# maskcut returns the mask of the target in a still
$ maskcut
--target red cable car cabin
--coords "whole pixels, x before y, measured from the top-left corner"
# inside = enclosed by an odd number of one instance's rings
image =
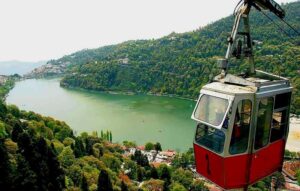
[[[259,71],[256,71],[256,78],[246,78],[239,77],[228,74],[224,79],[205,85],[200,92],[200,96],[195,109],[193,113],[192,118],[197,121],[197,127],[194,142],[194,149],[196,164],[196,169],[198,173],[221,187],[225,189],[230,189],[245,188],[249,185],[275,172],[281,170],[283,162],[283,157],[288,133],[289,123],[289,112],[292,88],[287,79]]]
[[[250,33],[249,18],[249,14],[252,7],[255,7],[258,11],[267,10],[272,12],[282,20],[285,16],[285,12],[274,0],[242,0],[236,7],[234,24],[231,35],[228,39],[228,47],[225,58],[218,61],[219,67],[222,69],[221,74],[215,77],[213,82],[204,86],[200,92],[200,96],[192,116],[192,118],[198,122],[194,142],[194,152],[197,172],[224,189],[247,189],[248,186],[265,177],[273,173],[282,169],[284,152],[288,133],[289,123],[289,113],[292,87],[287,79],[282,77],[255,70],[253,44]],[[249,67],[247,72],[240,76],[235,76],[228,73],[228,64],[232,56],[238,59],[247,58],[249,62]],[[244,30],[240,32],[240,21],[243,21],[243,26]]]

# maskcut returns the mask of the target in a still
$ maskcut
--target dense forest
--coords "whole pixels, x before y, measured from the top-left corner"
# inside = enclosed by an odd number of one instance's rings
[[[146,156],[139,149],[130,155],[126,155],[126,149],[131,148],[136,148],[136,143],[129,141],[124,141],[123,144],[112,143],[112,132],[101,132],[100,137],[96,131],[89,134],[84,132],[77,136],[66,123],[54,119],[50,117],[45,117],[33,112],[29,112],[20,110],[15,105],[6,105],[1,96],[0,103],[0,185],[1,190],[29,190],[34,191],[47,190],[51,191],[60,190],[76,191],[78,190],[89,191],[150,191],[154,190],[169,191],[209,191],[204,180],[197,179],[189,167],[194,166],[194,158],[192,149],[184,153],[177,153],[173,159],[170,165],[162,164],[155,166],[149,162]],[[252,191],[263,191],[267,190],[271,182],[271,176],[248,188]],[[160,143],[145,143],[145,150],[152,150],[158,153],[161,149]],[[14,79],[0,86],[0,91],[8,90],[13,87]],[[276,176],[278,180],[278,188],[283,188],[285,180],[281,174],[277,172]],[[291,158],[298,157],[300,154],[286,151],[286,155]],[[300,170],[297,175],[300,183]]]
[[[16,106],[10,105],[8,106],[0,100],[0,188],[4,190],[49,190],[53,191],[58,190],[97,190],[101,191],[152,190],[193,190],[198,191],[207,189],[203,181],[193,180],[193,174],[186,166],[193,163],[193,152],[190,151],[184,154],[183,158],[181,154],[177,155],[172,167],[163,164],[156,168],[148,163],[148,159],[138,149],[133,155],[128,157],[124,156],[124,147],[134,147],[136,143],[128,141],[124,141],[124,145],[116,144],[112,143],[112,132],[102,132],[100,137],[96,131],[89,135],[84,132],[79,135],[75,135],[71,128],[65,123],[54,119],[50,117],[44,117],[38,114],[31,112],[20,111]],[[160,143],[153,144],[147,143],[145,148],[161,150]],[[142,186],[138,185],[142,182]]]
[[[189,166],[194,165],[193,151],[189,150],[185,153],[178,153],[170,166],[163,164],[157,167],[150,164],[146,156],[137,150],[130,156],[124,155],[126,148],[136,147],[135,142],[125,141],[121,144],[113,143],[113,132],[89,133],[84,132],[78,135],[64,122],[32,112],[19,110],[15,105],[7,105],[4,101],[4,97],[14,85],[14,78],[8,78],[5,84],[0,86],[0,190],[66,190],[133,191],[163,190],[178,191],[204,191],[209,190],[203,180],[195,179]],[[211,75],[218,72],[215,66],[216,58],[223,56],[226,49],[226,38],[233,22],[233,17],[227,17],[200,29],[182,34],[173,33],[161,39],[130,41],[119,44],[91,50],[83,50],[57,60],[52,60],[48,64],[59,65],[68,63],[61,85],[68,87],[77,87],[94,90],[105,91],[127,91],[139,93],[147,93],[172,95],[195,99],[201,87],[210,80]],[[290,77],[294,88],[293,106],[292,112],[300,114],[300,41],[299,37],[291,39],[284,35],[268,20],[256,11],[252,11],[253,36],[257,43],[255,48],[257,68],[277,74]],[[300,30],[300,1],[284,5],[287,15],[287,21]],[[250,187],[252,191],[263,191],[267,189],[271,181],[270,177]],[[231,61],[231,70],[235,72],[244,70],[247,66],[241,61]],[[145,143],[145,149],[160,151],[159,143]],[[278,187],[283,187],[284,181],[283,176],[278,172]],[[286,151],[286,154],[292,157],[298,154]],[[297,176],[300,184],[300,170]],[[295,35],[290,31],[290,36]]]
[[[120,44],[103,47],[97,49],[83,50],[56,60],[49,61],[50,64],[58,65],[67,64],[66,75],[61,82],[61,86],[72,87],[77,87],[94,90],[105,91],[115,91],[158,94],[173,95],[188,98],[195,99],[198,95],[200,88],[214,75],[218,73],[216,67],[216,58],[224,56],[227,44],[226,41],[233,23],[233,17],[229,16],[197,30],[181,34],[173,33],[160,39],[129,41]],[[251,20],[252,32],[253,38],[256,43],[255,48],[255,55],[256,67],[260,69],[290,78],[294,89],[292,112],[300,114],[300,44],[300,39],[291,29],[284,25],[274,16],[270,13],[269,15],[288,32],[292,39],[283,33],[269,20],[260,12],[253,10],[250,16]],[[300,30],[300,2],[289,3],[283,6],[287,13],[286,20],[297,29]],[[241,72],[245,70],[247,66],[242,60],[231,60],[230,65],[231,72]]]

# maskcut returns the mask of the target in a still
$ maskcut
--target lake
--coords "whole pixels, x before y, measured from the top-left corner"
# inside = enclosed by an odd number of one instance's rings
[[[59,86],[59,79],[53,79],[49,80],[43,79],[32,79],[18,82],[10,92],[6,100],[8,104],[14,104],[23,110],[32,111],[64,121],[78,134],[85,131],[88,132],[106,130],[111,130],[113,135],[113,142],[117,142],[121,143],[125,140],[135,141],[139,145],[143,145],[147,142],[160,142],[164,149],[174,149],[178,151],[184,151],[193,146],[192,145],[195,128],[195,123],[190,119],[195,103],[192,101],[174,98],[143,95],[130,95],[112,94],[86,91],[82,90],[66,89]]]

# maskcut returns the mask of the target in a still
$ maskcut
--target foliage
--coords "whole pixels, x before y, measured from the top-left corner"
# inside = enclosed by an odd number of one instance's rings
[[[179,168],[177,169],[173,172],[172,179],[173,182],[177,182],[184,186],[185,188],[189,190],[193,182],[193,173],[191,171],[182,169],[183,168]]]
[[[142,186],[142,188],[146,190],[147,191],[159,191],[163,190],[163,188],[164,182],[161,180],[155,179],[151,179],[149,180],[144,182]]]
[[[209,189],[204,185],[204,181],[202,181],[198,179],[197,179],[195,180],[194,180],[192,185],[191,186],[191,191],[209,191]]]
[[[73,151],[70,146],[66,146],[58,156],[58,158],[63,167],[66,168],[70,167],[74,162],[75,160],[75,156],[73,152]]]
[[[276,183],[275,187],[276,189],[280,189],[284,188],[285,183],[285,179],[283,175],[280,173],[278,172],[274,174],[273,175],[266,178],[260,181],[259,181],[250,187],[249,190],[254,191],[258,190],[259,191],[268,191],[271,186],[272,178],[274,178],[276,179]]]
[[[154,149],[157,151],[162,151],[162,148],[160,143],[158,142],[154,144]]]
[[[135,142],[129,141],[123,141],[123,145],[128,148],[135,148],[137,146]]]
[[[154,150],[154,144],[150,142],[149,142],[145,144],[145,150],[147,151]]]
[[[134,154],[134,155],[131,156],[131,159],[137,162],[138,165],[145,167],[149,166],[149,162],[146,155],[143,155],[140,150],[136,150]]]
[[[234,17],[230,16],[225,18],[191,32],[184,33],[180,34],[174,33],[156,40],[145,40],[129,41],[115,45],[103,47],[96,49],[83,50],[57,60],[53,60],[48,63],[57,64],[69,62],[71,63],[66,72],[65,77],[61,80],[61,85],[65,87],[78,87],[92,90],[105,91],[116,91],[157,94],[162,95],[174,95],[182,97],[194,99],[198,96],[200,88],[210,80],[210,76],[214,75],[218,72],[216,68],[216,58],[224,56],[226,49],[226,41],[228,33],[231,31]],[[300,80],[299,76],[300,54],[300,49],[299,45],[300,37],[297,37],[291,30],[285,29],[293,39],[289,38],[285,35],[270,21],[259,12],[254,9],[251,14],[252,37],[258,42],[255,47],[255,59],[257,68],[276,74],[285,76],[290,78],[294,89],[293,101],[291,111],[300,115]],[[300,26],[299,21],[297,16],[300,9],[300,2],[293,2],[283,6],[287,13],[286,18],[299,32]],[[242,73],[247,67],[246,62],[238,60],[230,60],[230,70],[234,73]]]
[[[4,100],[5,97],[10,90],[11,89],[14,87],[15,80],[19,78],[14,78],[14,76],[7,76],[7,78],[4,84],[3,83],[2,85],[0,81],[0,98],[1,101]]]
[[[164,191],[169,190],[169,186],[171,183],[171,174],[170,170],[171,171],[169,167],[167,165],[163,164],[159,166],[158,170],[160,178],[160,179],[164,181]]]
[[[193,150],[191,149],[190,148],[187,152],[183,153],[177,153],[174,158],[172,162],[172,166],[174,166],[176,168],[188,168],[188,166],[193,165],[194,165],[195,162]]]
[[[299,169],[296,174],[297,179],[299,186],[300,184],[300,169]]]
[[[98,181],[98,189],[96,190],[101,191],[113,191],[111,180],[107,171],[105,170],[101,170]]]
[[[184,186],[177,182],[175,182],[171,184],[170,187],[170,191],[187,191],[187,190]]]
[[[107,130],[106,132],[103,132],[103,130],[101,130],[101,138],[104,140],[108,140],[106,141],[112,142],[112,132]]]

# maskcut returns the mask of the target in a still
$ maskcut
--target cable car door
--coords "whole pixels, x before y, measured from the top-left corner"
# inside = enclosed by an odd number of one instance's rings
[[[276,171],[280,170],[282,166],[284,152],[286,140],[286,134],[288,130],[288,125],[289,107],[290,93],[285,93],[283,94],[279,94],[274,97],[266,97],[258,99],[257,108],[257,113],[256,128],[254,136],[253,150],[250,173],[250,182],[252,183],[258,180],[270,175]]]

